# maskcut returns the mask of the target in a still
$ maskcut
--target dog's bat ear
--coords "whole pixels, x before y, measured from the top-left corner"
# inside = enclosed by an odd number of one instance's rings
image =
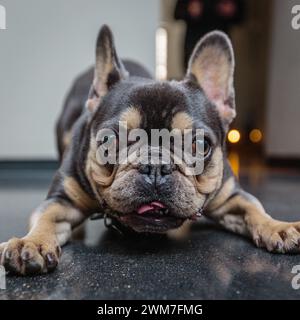
[[[233,50],[231,42],[227,35],[222,32],[217,31],[213,31],[202,38],[195,47],[189,62],[186,78],[190,81],[195,82],[200,86],[209,100],[215,104],[224,123],[228,126],[236,116],[235,103],[235,96],[233,83],[234,69],[235,64]]]
[[[98,106],[102,97],[119,81],[128,77],[128,73],[125,69],[123,65],[116,52],[113,35],[110,29],[107,25],[103,25],[98,35],[96,47],[96,59],[95,64],[93,85],[92,86],[87,103],[87,106],[90,111],[94,111]]]

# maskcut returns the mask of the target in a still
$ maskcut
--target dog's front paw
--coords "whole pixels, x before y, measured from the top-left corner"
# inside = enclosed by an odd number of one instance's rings
[[[268,251],[281,253],[296,252],[300,252],[300,222],[294,223],[289,223],[283,222],[273,221],[259,227],[254,231],[253,238],[254,241],[258,247],[265,247]]]
[[[30,237],[26,237],[21,239],[13,238],[7,242],[0,244],[0,263],[4,266],[6,270],[14,274],[27,275],[46,273],[54,270],[58,263],[61,252],[61,250],[56,240],[48,241],[39,241]]]

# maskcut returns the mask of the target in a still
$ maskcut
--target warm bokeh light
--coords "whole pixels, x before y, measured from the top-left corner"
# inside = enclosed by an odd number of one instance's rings
[[[236,177],[240,176],[239,175],[240,167],[240,158],[238,153],[236,152],[231,151],[228,155],[228,159],[230,163],[232,170]]]
[[[235,143],[239,142],[241,135],[240,137],[240,132],[238,130],[234,129],[233,129],[229,131],[228,134],[228,141],[231,143]]]
[[[254,129],[250,131],[249,137],[250,141],[254,143],[259,143],[262,139],[262,132],[258,129]]]

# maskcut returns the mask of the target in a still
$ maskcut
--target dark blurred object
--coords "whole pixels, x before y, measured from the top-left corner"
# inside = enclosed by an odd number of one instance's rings
[[[174,17],[177,20],[184,20],[187,25],[184,49],[184,64],[187,68],[188,61],[194,47],[199,39],[205,34],[213,30],[221,30],[228,34],[231,27],[242,22],[245,17],[245,5],[243,0],[178,0],[176,5]]]

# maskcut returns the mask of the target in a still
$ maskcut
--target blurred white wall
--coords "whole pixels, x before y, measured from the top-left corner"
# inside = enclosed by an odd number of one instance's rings
[[[106,23],[110,25],[115,35],[117,49],[121,57],[129,57],[144,63],[154,74],[155,60],[155,31],[159,21],[159,0],[25,0],[0,0],[1,5],[5,5],[7,16],[7,30],[0,30],[0,160],[7,159],[55,159],[56,155],[54,132],[55,121],[61,109],[65,95],[75,77],[93,63],[95,42],[100,25]]]
[[[292,16],[291,11],[293,6],[300,3],[299,1],[291,0],[274,0],[274,10],[270,53],[271,57],[269,68],[269,93],[267,115],[267,136],[266,147],[267,155],[271,157],[300,157],[300,139],[299,135],[300,109],[300,91],[299,87],[300,79],[300,30],[293,30],[291,24]]]

